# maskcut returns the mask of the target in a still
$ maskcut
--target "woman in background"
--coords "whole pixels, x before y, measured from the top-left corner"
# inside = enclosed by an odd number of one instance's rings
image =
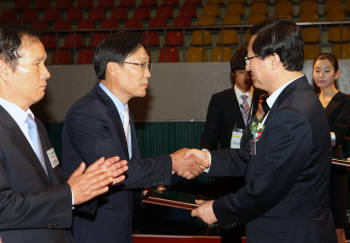
[[[344,155],[342,150],[342,146],[349,131],[350,121],[350,96],[339,91],[337,85],[337,80],[340,74],[337,57],[330,53],[321,53],[314,59],[313,68],[313,85],[319,96],[319,99],[325,111],[328,121],[331,133],[332,147],[332,157],[342,159],[344,159]],[[330,208],[333,215],[338,241],[338,243],[344,243],[346,242],[344,229],[347,223],[346,212],[347,208],[348,188],[347,171],[343,168],[332,166],[330,178]]]

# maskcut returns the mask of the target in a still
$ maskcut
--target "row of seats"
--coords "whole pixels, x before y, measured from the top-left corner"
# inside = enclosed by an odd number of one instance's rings
[[[196,5],[186,4],[182,5],[179,10],[179,16],[184,16],[193,18],[197,18],[197,12],[202,12],[198,22],[206,21],[206,25],[215,25],[216,17],[221,17],[221,13],[225,12],[224,16],[235,16],[235,20],[231,20],[231,24],[241,24],[244,13],[244,8],[242,3],[232,3],[225,7],[223,12],[218,4],[210,3],[206,3],[202,9],[198,11]],[[344,6],[340,0],[325,3],[326,9],[326,14],[324,18],[318,13],[317,2],[310,0],[300,2],[300,12],[298,20],[302,22],[315,21],[319,21],[321,16],[323,20],[334,21],[341,21],[346,20],[346,11],[350,11],[350,1]],[[253,2],[249,7],[249,15],[243,17],[248,19],[248,23],[254,23],[254,17],[259,16],[259,19],[269,17],[295,18],[292,2],[288,0],[278,0],[275,5],[275,10],[273,14],[268,14],[268,5],[264,2]],[[71,21],[77,21],[83,18],[83,9],[78,7],[64,9],[63,13],[60,8],[44,8],[42,19],[48,21],[54,21],[59,19],[63,19]],[[95,7],[87,9],[87,19],[99,21],[110,18],[117,20],[124,20],[129,18],[128,8],[115,8],[111,10],[110,16],[107,16],[105,8],[101,7]],[[10,9],[1,12],[1,21],[33,21],[41,19],[40,10],[36,9],[25,9],[21,12],[16,9]],[[143,20],[151,18],[151,9],[148,7],[135,7],[131,18]],[[155,18],[174,18],[173,6],[164,5],[157,8]]]
[[[174,30],[152,31],[144,32],[144,45],[148,47],[153,47],[157,48],[167,46],[185,46],[189,44],[196,46],[210,46],[214,43],[222,45],[240,45],[247,44],[250,37],[248,30],[239,31],[231,29],[226,29],[218,31],[198,30]],[[66,48],[76,49],[88,47],[96,47],[99,42],[107,37],[108,32],[78,32],[62,33],[57,32],[57,34],[43,34],[41,37],[42,41],[47,49]],[[343,42],[344,43],[350,42],[350,32],[347,26],[335,26],[329,28],[327,40],[321,39],[321,33],[319,27],[306,27],[302,28],[303,39],[305,43],[318,43],[327,44]]]
[[[173,47],[163,48],[158,51],[154,52],[159,54],[155,57],[151,54],[151,58],[153,62],[178,62],[182,61],[191,62],[206,62],[210,60],[212,62],[227,62],[231,59],[233,51],[231,48],[224,46],[218,46],[211,49],[208,49],[201,47],[191,47],[186,50]],[[54,65],[57,64],[61,65],[70,64],[91,64],[93,59],[94,49],[82,49],[78,51],[78,52],[73,52],[69,50],[60,49],[49,52],[49,56],[51,56],[51,60],[47,62]],[[338,58],[342,58],[346,59],[350,58],[350,44],[345,44],[341,45],[337,44],[333,46],[331,50]],[[319,54],[321,50],[319,45],[304,45],[304,59],[312,59]],[[208,58],[208,50],[210,51],[210,58]],[[77,60],[74,56],[75,53],[78,55]],[[185,52],[187,57],[182,58]]]

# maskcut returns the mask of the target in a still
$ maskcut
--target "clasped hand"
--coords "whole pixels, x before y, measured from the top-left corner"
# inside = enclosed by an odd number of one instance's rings
[[[196,177],[202,173],[205,169],[209,168],[210,164],[209,159],[210,161],[210,156],[209,152],[203,151],[197,149],[193,149],[183,148],[171,154],[172,160],[172,167],[173,173],[177,173],[178,175],[183,177],[187,179],[191,179]]]

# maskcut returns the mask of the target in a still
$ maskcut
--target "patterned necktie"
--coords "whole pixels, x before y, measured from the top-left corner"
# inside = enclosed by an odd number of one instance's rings
[[[243,101],[241,105],[241,110],[245,125],[249,124],[248,123],[249,115],[250,111],[250,107],[247,100],[248,96],[246,95],[241,95],[241,97]]]
[[[28,114],[26,121],[26,122],[28,126],[29,137],[31,141],[34,148],[34,151],[36,154],[46,174],[48,175],[47,168],[45,163],[45,159],[43,153],[42,147],[38,131],[37,126],[31,114]]]

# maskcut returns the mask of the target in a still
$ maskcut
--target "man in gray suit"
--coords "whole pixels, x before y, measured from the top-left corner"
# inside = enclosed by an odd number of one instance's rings
[[[119,162],[118,156],[108,159],[101,158],[87,168],[82,162],[65,183],[60,173],[61,166],[51,145],[43,125],[34,115],[29,107],[43,98],[50,74],[44,64],[47,57],[44,47],[38,36],[29,29],[17,26],[2,26],[0,30],[0,239],[7,243],[29,242],[46,243],[71,243],[71,237],[68,230],[72,223],[72,206],[80,204],[108,191],[109,185],[118,183],[126,177],[121,174],[127,170],[126,161]]]

